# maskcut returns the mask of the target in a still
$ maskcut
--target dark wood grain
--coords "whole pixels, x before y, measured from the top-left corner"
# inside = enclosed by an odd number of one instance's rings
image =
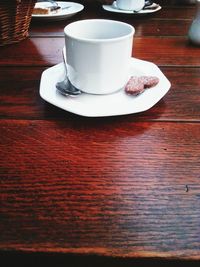
[[[45,23],[45,29],[39,20],[33,20],[30,27],[29,33],[31,37],[35,36],[39,37],[44,36],[64,36],[63,30],[66,25],[74,20],[85,19],[99,18],[104,19],[116,19],[124,22],[131,23],[135,27],[136,31],[135,35],[138,36],[186,36],[193,17],[195,16],[195,10],[194,6],[188,7],[167,8],[164,6],[160,11],[152,14],[143,16],[139,15],[138,16],[134,15],[115,14],[108,12],[104,11],[101,7],[94,13],[93,9],[89,8],[85,8],[85,10],[77,14],[75,18],[74,17],[68,20],[60,21],[56,23],[50,21]]]
[[[138,37],[134,38],[133,49],[133,56],[144,60],[151,61],[158,65],[166,65],[181,66],[179,65],[200,67],[200,51],[198,47],[193,46],[188,43],[187,37],[169,38],[171,37]],[[24,66],[29,65],[36,66],[40,65],[47,66],[51,66],[61,62],[62,60],[62,51],[64,44],[64,37],[57,38],[55,37],[48,38],[33,38],[27,39],[20,43],[15,45],[15,49],[13,49],[13,46],[8,46],[1,48],[2,55],[1,58],[0,66]]]
[[[188,31],[192,21],[190,20],[180,20],[176,19],[172,20],[162,19],[162,24],[160,19],[150,18],[152,17],[148,17],[144,19],[138,18],[132,18],[131,23],[135,28],[136,31],[134,36],[187,36]],[[64,37],[64,27],[71,21],[61,21],[57,23],[47,23],[45,29],[41,23],[32,23],[29,33],[30,37]],[[116,18],[123,22],[130,23],[130,18],[120,16],[120,18]],[[100,16],[100,18],[109,19],[111,16]],[[89,18],[91,17],[86,17]]]
[[[0,67],[0,100],[1,104],[0,109],[0,118],[14,118],[18,119],[22,118],[31,119],[52,119],[56,118],[58,119],[63,118],[65,119],[77,117],[46,103],[40,98],[39,91],[40,77],[45,68],[41,67],[37,67],[26,69],[25,67],[17,68],[19,67],[7,68]],[[134,121],[139,120],[178,121],[200,121],[200,96],[199,92],[200,84],[200,68],[184,68],[184,70],[180,67],[162,67],[161,69],[166,76],[170,81],[172,85],[170,90],[166,96],[156,105],[148,111],[139,114],[128,116],[124,116]],[[12,75],[12,88],[10,85],[10,78]],[[27,75],[24,77],[24,72]]]
[[[90,253],[118,256],[149,257],[174,257],[195,259],[199,257],[199,248],[200,236],[195,234],[199,231],[200,187],[199,183],[200,149],[194,151],[194,147],[198,148],[200,144],[200,128],[198,124],[150,123],[132,123],[124,121],[110,124],[104,123],[99,124],[87,122],[79,124],[75,121],[70,123],[3,120],[1,124],[1,147],[3,154],[1,162],[1,239],[0,248],[24,250]]]

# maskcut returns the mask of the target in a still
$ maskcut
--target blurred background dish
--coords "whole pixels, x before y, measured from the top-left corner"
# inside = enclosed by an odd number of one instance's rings
[[[145,7],[141,10],[137,12],[134,11],[124,10],[119,9],[116,4],[116,1],[114,1],[112,5],[102,5],[102,8],[107,11],[112,12],[128,14],[134,14],[132,15],[143,14],[148,14],[156,12],[160,10],[161,8],[161,6],[160,5],[156,3],[152,3],[151,1],[147,1],[145,2]],[[147,5],[146,3],[147,2]]]
[[[40,10],[47,10],[46,14],[42,14],[42,12],[37,14],[33,14],[37,12],[33,12],[32,17],[33,19],[44,20],[62,20],[70,17],[83,10],[84,8],[85,7],[81,4],[73,2],[64,2],[58,1],[54,3],[58,4],[56,6],[52,3],[48,1],[44,1],[40,2],[37,2],[35,6],[39,11],[39,8],[41,8]]]

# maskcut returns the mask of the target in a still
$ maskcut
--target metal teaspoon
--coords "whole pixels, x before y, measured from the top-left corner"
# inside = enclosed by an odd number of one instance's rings
[[[65,70],[66,76],[64,80],[60,82],[57,82],[56,87],[59,93],[60,93],[65,96],[76,96],[81,94],[82,93],[81,90],[78,89],[73,86],[69,80],[67,76],[67,70],[65,57],[63,51],[62,53],[63,59]]]

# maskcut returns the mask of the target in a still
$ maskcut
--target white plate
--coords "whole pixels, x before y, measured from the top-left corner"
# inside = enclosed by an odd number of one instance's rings
[[[56,89],[56,82],[64,80],[65,72],[64,63],[58,64],[46,70],[42,73],[40,85],[40,95],[43,99],[52,104],[62,109],[82,116],[91,117],[101,117],[121,115],[130,114],[141,112],[149,109],[157,103],[169,90],[171,85],[169,81],[161,71],[156,65],[150,62],[132,58],[130,61],[130,76],[135,75],[146,75],[157,76],[159,79],[159,83],[154,87],[146,90],[141,94],[137,96],[130,96],[125,93],[123,89],[115,93],[107,95],[96,95],[88,94],[84,93],[76,97],[66,97],[61,95]]]
[[[116,1],[114,1],[112,5],[102,5],[103,9],[107,11],[119,13],[130,14],[137,15],[144,14],[148,14],[156,12],[160,10],[161,8],[160,4],[156,9],[144,9],[138,12],[123,10],[119,9],[116,5]],[[154,3],[150,6],[153,7],[158,4]]]
[[[69,18],[79,12],[83,10],[84,8],[84,6],[78,3],[72,2],[61,2],[57,1],[58,5],[62,8],[57,13],[45,14],[41,14],[35,15],[37,14],[32,14],[32,18],[34,19],[45,20],[62,20],[68,18]],[[36,4],[43,6],[49,6],[49,3],[47,2],[39,2]]]

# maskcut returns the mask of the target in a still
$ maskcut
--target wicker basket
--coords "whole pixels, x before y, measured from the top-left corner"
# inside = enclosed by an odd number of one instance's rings
[[[0,46],[4,45],[18,42],[24,39],[28,36],[28,31],[31,19],[31,17],[36,0],[0,0]]]

